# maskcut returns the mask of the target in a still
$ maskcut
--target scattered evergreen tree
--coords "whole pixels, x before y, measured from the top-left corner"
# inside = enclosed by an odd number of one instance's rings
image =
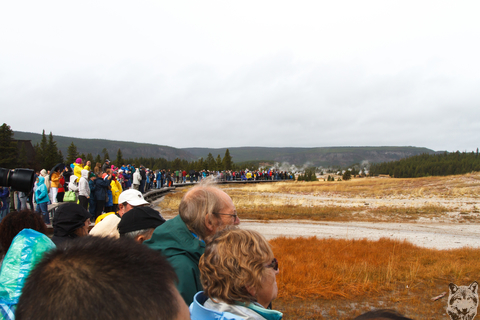
[[[181,160],[178,158],[176,158],[173,162],[171,167],[172,167],[173,170],[177,170],[182,169]]]
[[[205,161],[205,169],[208,170],[215,170],[216,164],[212,154],[210,153],[209,153]]]
[[[2,123],[4,124],[0,127],[0,167],[10,169],[14,169],[17,163],[17,145],[13,138],[13,131],[6,123]]]
[[[28,164],[28,160],[26,151],[25,144],[22,144],[21,149],[20,148],[18,159],[17,166],[23,168],[27,168]]]
[[[43,167],[48,170],[49,170],[55,166],[58,162],[59,158],[58,153],[58,149],[56,143],[53,139],[53,137],[52,132],[50,132],[47,144],[43,154]],[[42,138],[42,143],[43,141],[43,136]]]
[[[200,171],[204,169],[205,169],[205,162],[202,156],[196,163],[196,167],[194,168],[196,171]]]
[[[342,179],[345,180],[350,180],[352,177],[352,172],[350,170],[346,170],[342,176]]]
[[[97,154],[97,156],[95,158],[95,164],[92,163],[92,166],[95,166],[97,162],[98,163],[103,164],[102,159],[100,155],[101,154]]]
[[[229,149],[226,149],[223,160],[223,168],[226,170],[232,170],[233,166],[232,156],[231,158],[230,154]]]
[[[220,171],[224,169],[223,164],[222,158],[221,158],[220,154],[218,154],[216,159],[215,170],[216,170]]]
[[[106,148],[103,148],[102,152],[103,154],[103,161],[101,162],[106,162],[104,161],[108,159],[111,160],[107,150]]]
[[[59,150],[58,153],[57,163],[63,163],[65,162],[63,154],[61,150]]]
[[[66,164],[69,165],[75,162],[75,161],[78,157],[78,153],[76,145],[72,141],[69,147],[68,146]]]
[[[42,133],[42,137],[41,141],[39,145],[37,145],[36,152],[36,161],[40,166],[42,168],[47,169],[47,164],[46,160],[47,156],[48,149],[47,151],[48,145],[47,139],[45,134],[45,130],[43,130]]]
[[[306,169],[304,173],[299,175],[297,179],[299,181],[318,181],[318,179],[316,177],[315,169]]]
[[[115,159],[116,165],[117,167],[121,167],[124,163],[124,161],[122,153],[120,147],[117,152],[116,161]]]

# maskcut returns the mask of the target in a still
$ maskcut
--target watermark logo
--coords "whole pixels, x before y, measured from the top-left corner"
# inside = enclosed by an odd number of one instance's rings
[[[468,286],[458,286],[452,283],[449,284],[449,295],[447,305],[447,312],[451,320],[470,320],[474,319],[477,313],[478,301],[478,283],[475,281]]]

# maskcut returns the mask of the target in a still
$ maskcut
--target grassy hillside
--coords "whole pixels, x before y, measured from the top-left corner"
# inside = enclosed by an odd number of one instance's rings
[[[296,148],[242,147],[228,148],[235,163],[246,162],[286,162],[300,166],[306,165],[327,167],[332,166],[345,166],[366,161],[373,163],[377,163],[397,160],[411,156],[427,153],[434,153],[432,149],[413,147],[342,147]],[[190,161],[202,157],[206,159],[209,152],[216,158],[219,153],[222,159],[227,148],[186,148],[180,149],[172,147],[152,144],[108,140],[104,139],[84,139],[53,135],[54,139],[62,153],[66,156],[68,147],[73,141],[80,153],[96,155],[101,154],[103,149],[106,148],[111,158],[115,159],[118,149],[121,149],[124,158],[144,157],[163,158],[170,160],[178,158]],[[21,140],[31,140],[33,145],[41,141],[41,134],[14,131],[14,138]]]

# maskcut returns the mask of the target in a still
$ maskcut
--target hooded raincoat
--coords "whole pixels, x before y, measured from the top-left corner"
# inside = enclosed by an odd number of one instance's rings
[[[47,188],[45,184],[45,179],[43,176],[39,176],[39,180],[35,191],[35,202],[38,204],[44,203],[48,203],[49,201],[48,192]]]
[[[79,196],[84,196],[88,198],[90,196],[89,177],[88,179],[89,171],[84,169],[82,170],[81,171],[81,177],[78,185],[79,189]]]

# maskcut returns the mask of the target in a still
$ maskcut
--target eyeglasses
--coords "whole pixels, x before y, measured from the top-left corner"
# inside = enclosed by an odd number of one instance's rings
[[[270,264],[265,267],[268,268],[272,268],[276,271],[278,271],[278,262],[276,258],[274,258]]]
[[[237,212],[238,211],[234,210],[234,214],[230,214],[218,213],[212,213],[214,214],[221,215],[232,216],[234,218],[234,222],[237,218]]]

